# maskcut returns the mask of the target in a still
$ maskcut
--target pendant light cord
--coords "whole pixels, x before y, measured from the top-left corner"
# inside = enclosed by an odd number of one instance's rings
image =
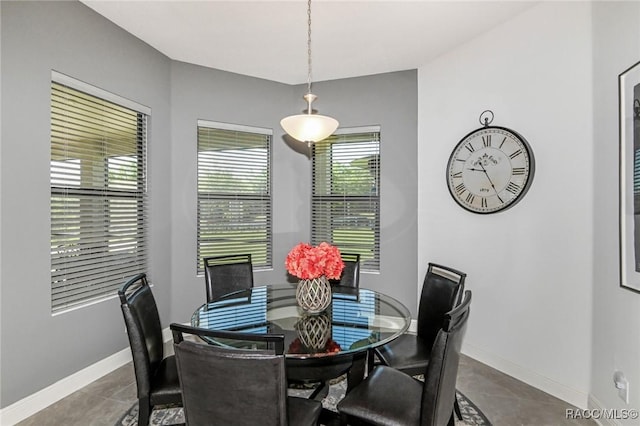
[[[307,54],[308,52],[308,74],[307,79],[308,93],[311,93],[312,66],[311,42],[311,0],[308,0],[308,6],[307,10],[308,20],[307,45],[308,49]]]
[[[308,71],[307,78],[307,85],[308,91],[303,97],[307,103],[306,113],[289,116],[281,120],[281,125],[285,132],[297,140],[303,142],[307,143],[309,147],[313,143],[323,140],[332,134],[339,125],[338,121],[331,117],[315,114],[311,103],[318,97],[311,92],[312,80],[312,55],[311,26],[312,22],[311,15],[311,0],[307,0],[307,22],[308,26],[307,37]]]

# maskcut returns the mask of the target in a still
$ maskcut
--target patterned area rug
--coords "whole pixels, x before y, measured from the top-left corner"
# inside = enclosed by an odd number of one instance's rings
[[[491,422],[486,417],[468,398],[458,391],[457,396],[463,419],[461,422],[456,418],[456,426],[491,426]],[[179,425],[185,423],[184,415],[181,407],[167,407],[153,410],[149,424],[155,426]],[[322,401],[323,407],[332,411],[336,411],[336,405],[341,400],[345,393],[346,387],[346,380],[341,378],[332,382],[327,395]],[[138,405],[134,404],[131,408],[116,424],[116,426],[136,426],[138,418]],[[304,389],[289,389],[289,396],[308,397],[313,390]]]

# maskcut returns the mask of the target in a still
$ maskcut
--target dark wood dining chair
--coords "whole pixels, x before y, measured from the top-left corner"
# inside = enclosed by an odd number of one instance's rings
[[[202,426],[218,425],[305,426],[317,426],[322,409],[321,403],[314,400],[287,396],[287,381],[284,354],[284,334],[258,334],[211,330],[171,323],[180,382],[183,394],[185,416],[187,425]],[[261,349],[238,349],[230,346],[229,342],[235,340],[242,343],[253,342]],[[203,340],[216,341],[218,338],[227,343],[224,347],[208,344]]]
[[[206,257],[203,259],[205,275],[206,297],[208,303],[226,294],[233,292],[252,288],[254,284],[251,254],[238,254],[232,255]]]
[[[444,320],[445,314],[460,302],[464,289],[466,277],[466,273],[449,267],[429,262],[420,298],[417,326],[417,334],[406,333],[389,343],[375,350],[375,354],[380,363],[394,368],[412,376],[424,374],[430,361],[432,344]],[[460,409],[456,400],[455,409],[457,416],[461,419]]]
[[[345,253],[341,253],[341,257],[344,263],[344,267],[341,276],[339,280],[333,280],[329,281],[333,284],[338,285],[345,287],[359,288],[360,266],[360,254]]]
[[[131,278],[119,289],[118,293],[131,348],[137,388],[138,406],[139,404],[138,424],[147,426],[153,406],[171,404],[182,404],[182,395],[180,389],[175,357],[172,355],[164,357],[162,330],[156,303],[147,281],[146,274],[142,273]]]
[[[389,343],[375,350],[376,355],[382,364],[392,367],[412,376],[424,373],[431,357],[431,348],[434,340],[442,325],[446,313],[459,303],[463,293],[466,274],[455,269],[433,263],[429,263],[427,272],[424,281],[418,311],[417,334],[406,333]]]
[[[341,425],[346,425],[354,420],[375,425],[432,426],[454,425],[454,406],[456,399],[456,384],[461,348],[469,316],[471,299],[471,291],[466,291],[462,303],[446,314],[442,327],[438,330],[431,349],[432,358],[425,373],[424,381],[420,381],[391,367],[379,366],[361,383],[349,392],[337,405],[341,420]]]

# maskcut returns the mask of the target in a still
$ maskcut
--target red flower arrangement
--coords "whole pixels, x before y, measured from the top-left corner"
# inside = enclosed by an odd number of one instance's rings
[[[329,279],[339,279],[341,275],[344,265],[338,248],[326,242],[324,242],[314,247],[307,243],[300,243],[291,250],[286,257],[285,263],[288,273],[301,279],[311,279],[318,278],[324,275]]]

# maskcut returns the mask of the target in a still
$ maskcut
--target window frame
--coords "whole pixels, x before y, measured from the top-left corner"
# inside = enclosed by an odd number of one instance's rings
[[[49,177],[50,185],[50,251],[51,271],[50,282],[51,312],[53,316],[95,304],[117,297],[117,290],[128,277],[140,272],[147,272],[149,259],[147,164],[148,123],[151,115],[151,109],[143,105],[58,72],[51,71],[50,98],[51,120]],[[100,168],[102,177],[86,176],[80,153],[72,153],[74,145],[70,140],[62,142],[58,139],[67,132],[59,130],[61,126],[74,124],[72,99],[82,98],[88,96],[86,106],[79,106],[78,112],[87,113],[88,109],[111,104],[110,117],[119,109],[127,109],[129,123],[135,123],[133,135],[127,140],[135,142],[131,155],[110,155],[104,151],[123,143],[107,137],[100,143],[88,144],[84,136],[77,136],[75,147],[83,151],[82,156],[89,158],[91,170]],[[69,219],[75,227],[76,242],[54,246],[61,229]],[[129,167],[125,158],[134,158],[135,179],[123,179],[123,170]],[[98,266],[106,260],[117,264],[123,268],[96,273]],[[114,187],[110,185],[111,167],[119,163],[118,181]],[[88,132],[90,119],[78,119],[78,132]],[[69,160],[54,160],[61,149],[69,149]],[[67,89],[70,101],[66,103],[57,99]],[[70,160],[78,165],[64,171],[64,161]],[[116,123],[115,128],[121,130],[124,124]],[[84,239],[92,244],[79,244]],[[82,210],[89,205],[90,212]],[[104,133],[107,126],[102,123]],[[94,186],[100,181],[102,186]],[[135,218],[130,216],[135,210]],[[103,166],[99,166],[101,157]]]
[[[364,126],[362,127],[340,128],[331,136],[313,145],[312,165],[311,170],[311,206],[310,210],[311,220],[311,243],[316,244],[326,241],[337,246],[342,251],[346,253],[359,253],[361,257],[361,272],[379,273],[381,262],[381,196],[380,185],[381,175],[380,170],[381,146],[381,126]],[[372,155],[376,156],[373,180],[375,188],[375,195],[371,193],[367,194],[349,195],[335,193],[327,194],[318,194],[317,181],[318,181],[317,172],[319,157],[318,148],[324,145],[340,143],[340,137],[347,138],[352,135],[353,143],[369,143],[365,135],[372,134],[371,142],[378,142]],[[356,206],[360,203],[376,204],[374,208],[368,214],[373,213],[374,217],[365,221],[372,224],[373,242],[369,256],[363,244],[358,247],[356,243],[345,245],[336,240],[334,232],[336,228],[332,225],[336,216],[330,212],[326,213],[325,222],[330,224],[323,227],[322,222],[318,216],[317,205],[345,202],[352,201]],[[351,225],[351,228],[366,230],[367,227],[359,224],[363,219],[361,214],[355,214],[355,226]],[[323,173],[333,173],[333,157],[328,156],[332,166]],[[333,177],[329,177],[329,182],[323,183],[333,190]],[[330,230],[331,238],[325,238]],[[341,143],[350,143],[348,140]],[[344,216],[341,220],[347,220]]]
[[[203,258],[214,255],[252,254],[252,265],[254,270],[268,270],[273,268],[273,206],[272,173],[273,130],[268,128],[228,123],[199,119],[197,123],[197,134],[196,165],[197,173],[196,196],[197,200],[196,213],[196,276],[204,276]],[[212,131],[231,132],[245,135],[250,138],[266,138],[265,146],[266,182],[262,192],[246,193],[205,192],[200,190],[201,185],[200,176],[205,168],[201,163],[200,154],[201,150],[200,129],[205,128]],[[241,201],[247,201],[251,203],[265,203],[261,211],[265,213],[264,226],[265,240],[257,244],[267,244],[263,256],[253,249],[211,252],[207,253],[202,246],[204,240],[202,236],[203,210],[200,205],[204,200],[209,201],[216,200],[224,202]],[[206,240],[215,244],[215,239],[210,238]],[[242,222],[238,224],[247,224],[247,222]],[[244,166],[249,164],[243,161]]]

